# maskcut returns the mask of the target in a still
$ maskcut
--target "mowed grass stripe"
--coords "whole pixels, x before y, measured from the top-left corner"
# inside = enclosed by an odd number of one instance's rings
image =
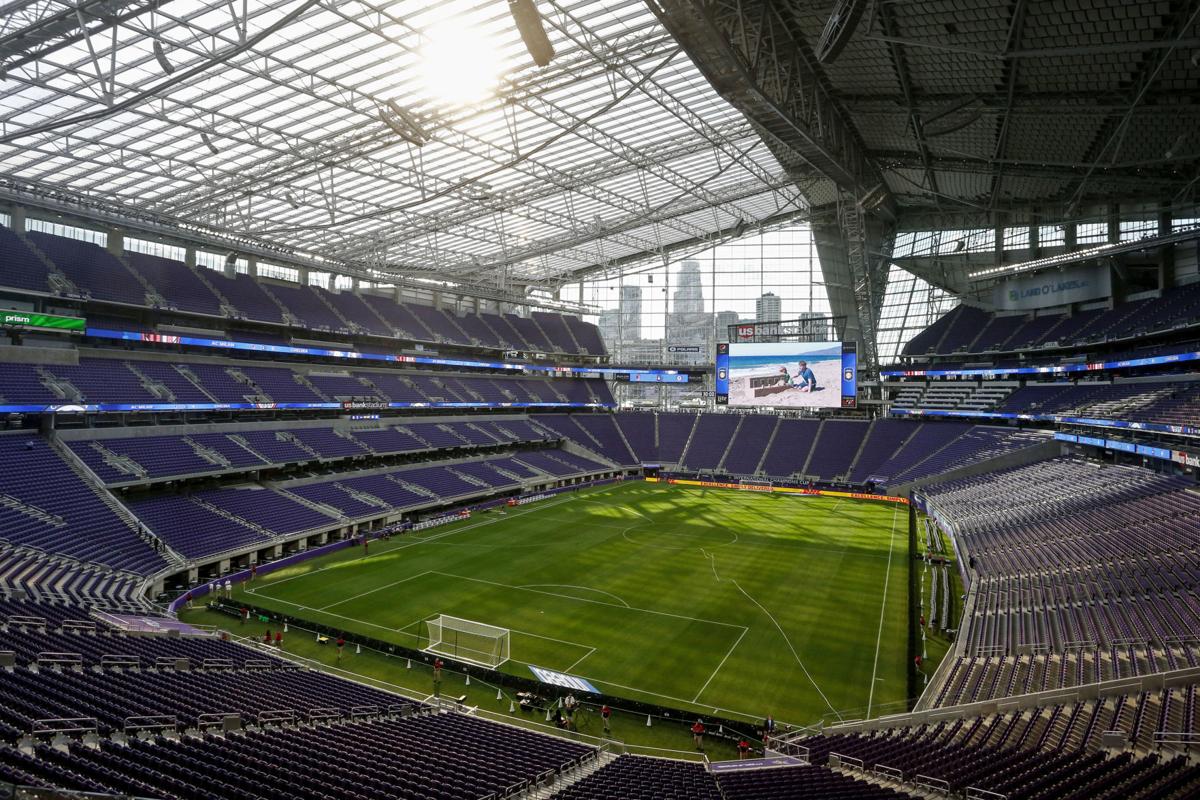
[[[409,536],[371,546],[371,556],[339,554],[258,579],[253,603],[407,646],[423,644],[423,621],[442,612],[513,629],[512,660],[504,669],[528,676],[525,664],[575,671],[607,690],[695,710],[729,709],[804,724],[832,715],[830,705],[845,716],[861,716],[869,701],[881,708],[904,699],[907,554],[901,530],[890,562],[888,552],[896,510],[889,504],[675,487],[629,482],[504,514],[489,514],[444,528],[422,541]],[[871,696],[872,673],[879,679]]]

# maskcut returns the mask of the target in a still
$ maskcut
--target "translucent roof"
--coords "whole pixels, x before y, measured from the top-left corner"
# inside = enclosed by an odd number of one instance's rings
[[[804,211],[804,201],[746,119],[719,96],[642,1],[538,0],[537,7],[557,55],[547,67],[535,67],[504,0],[372,2],[360,0],[211,0],[80,0],[76,3],[0,0],[0,171],[7,179],[109,202],[174,223],[186,222],[292,249],[296,254],[382,274],[428,275],[490,286],[515,281],[555,285],[580,272],[659,257],[672,246]]]

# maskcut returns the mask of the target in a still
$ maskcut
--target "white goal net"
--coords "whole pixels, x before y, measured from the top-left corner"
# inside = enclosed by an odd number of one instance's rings
[[[428,642],[425,651],[446,656],[458,660],[494,668],[506,662],[510,656],[510,633],[509,629],[446,615],[427,620]]]
[[[763,480],[743,479],[738,481],[739,488],[750,491],[764,491],[768,492],[772,490],[773,486],[773,482],[769,480]]]

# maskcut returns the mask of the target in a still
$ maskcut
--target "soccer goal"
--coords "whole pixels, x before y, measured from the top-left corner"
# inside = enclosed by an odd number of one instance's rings
[[[774,485],[772,481],[768,480],[740,479],[738,483],[740,489],[748,491],[761,491],[768,492],[772,491]]]
[[[428,632],[428,643],[424,651],[487,667],[496,668],[510,659],[510,633],[508,629],[443,614],[426,621]]]

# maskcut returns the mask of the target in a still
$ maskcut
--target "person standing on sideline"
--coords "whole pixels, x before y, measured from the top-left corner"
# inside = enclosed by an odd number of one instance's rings
[[[263,641],[265,645],[270,646],[272,642],[272,634],[269,628],[265,632]]]
[[[344,649],[345,645],[345,641],[343,637],[339,636],[336,642],[337,659],[337,663],[341,664]]]
[[[603,723],[603,729],[605,733],[611,733],[610,724],[610,720],[612,712],[611,708],[606,704],[602,706],[600,713]]]
[[[251,563],[249,569],[249,582],[253,583],[256,576],[257,568],[256,563]]]
[[[227,600],[232,598],[232,584],[231,580],[227,578],[224,583],[225,592]]]
[[[249,615],[249,611],[244,605],[241,609],[240,619],[243,626],[245,625],[248,619]]]
[[[705,727],[700,719],[698,717],[696,721],[691,727],[694,743],[697,750],[703,751],[703,738],[705,731]]]
[[[274,638],[274,643],[277,649],[282,649],[283,643],[283,636],[282,631],[276,631]]]
[[[577,701],[573,694],[568,694],[563,702],[567,723],[568,729],[574,729],[574,717],[577,706]]]
[[[772,715],[768,713],[763,725],[763,735],[764,747],[768,744],[775,731],[775,722]]]
[[[369,555],[369,542],[365,534],[361,538],[363,548],[364,556]]]
[[[750,751],[750,744],[743,736],[738,743],[737,747],[739,755],[739,760],[744,760],[749,757]]]
[[[433,665],[433,674],[434,696],[440,696],[440,690],[442,679],[442,670],[445,663],[439,658],[435,657]]]

